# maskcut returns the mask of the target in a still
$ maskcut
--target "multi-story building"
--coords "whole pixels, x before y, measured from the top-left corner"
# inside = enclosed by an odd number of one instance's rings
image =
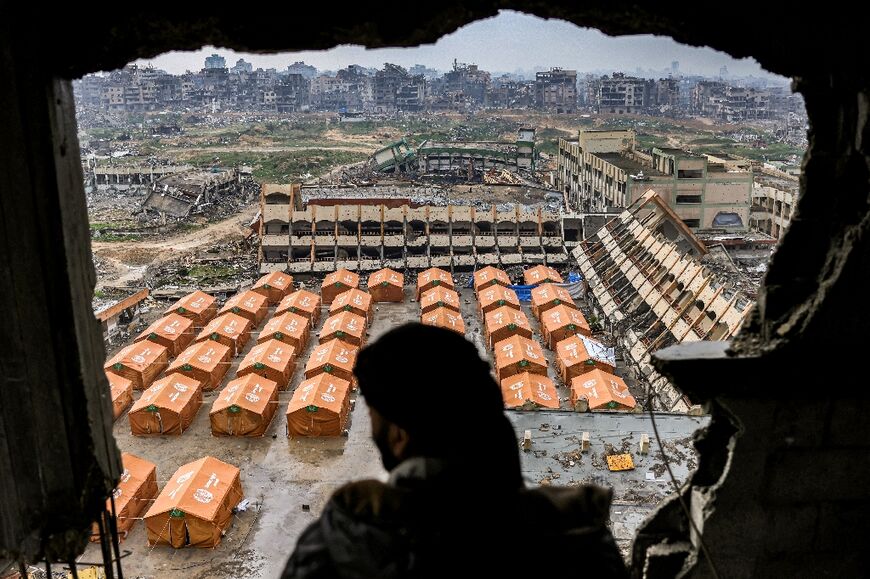
[[[560,68],[553,68],[549,71],[536,72],[535,87],[535,105],[539,108],[569,113],[575,111],[577,104],[577,74],[575,70],[564,70]]]
[[[763,168],[760,174],[756,174],[752,195],[752,205],[750,219],[750,228],[767,234],[777,239],[781,237],[790,222],[799,193],[799,183],[797,177],[774,169]]]
[[[623,73],[614,73],[612,77],[604,76],[597,83],[598,92],[597,97],[597,112],[602,113],[625,114],[637,114],[645,112],[652,104],[651,90],[654,85],[653,81],[645,79],[627,76]]]
[[[205,58],[204,69],[226,69],[226,59],[218,54],[213,54]]]
[[[504,168],[525,171],[534,171],[535,165],[535,128],[520,128],[515,142],[477,142],[473,141],[453,142],[424,141],[417,150],[419,170],[423,173],[446,173],[468,175],[478,174],[493,168]]]
[[[568,257],[563,239],[562,219],[558,212],[517,206],[508,211],[453,205],[443,206],[419,205],[395,192],[393,187],[373,188],[360,197],[358,188],[330,192],[323,198],[311,197],[303,207],[301,186],[297,185],[274,185],[264,184],[261,195],[261,244],[259,256],[261,272],[280,271],[302,273],[332,271],[341,267],[359,271],[369,271],[387,267],[398,269],[423,269],[437,267],[470,271],[476,266],[491,265],[507,266],[524,263],[566,264]]]
[[[719,228],[745,230],[749,223],[752,187],[752,169],[746,161],[693,154],[679,149],[653,148],[649,153],[636,149],[634,133],[629,130],[609,131],[581,130],[577,142],[560,139],[557,162],[556,187],[567,195],[569,206],[581,212],[598,212],[630,205],[652,188],[691,229]]]

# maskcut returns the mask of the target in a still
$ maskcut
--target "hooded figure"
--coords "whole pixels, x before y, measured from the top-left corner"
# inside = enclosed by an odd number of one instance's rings
[[[518,440],[504,411],[501,391],[474,345],[459,334],[441,328],[411,323],[395,328],[359,352],[354,372],[369,408],[374,442],[390,475],[387,483],[371,480],[352,482],[338,489],[325,506],[321,516],[303,532],[285,568],[282,578],[379,578],[474,576],[504,577],[627,577],[626,568],[607,525],[612,491],[594,486],[525,488],[521,475]],[[453,434],[457,411],[437,402],[437,392],[458,390],[462,391],[462,414],[471,417],[463,437]]]

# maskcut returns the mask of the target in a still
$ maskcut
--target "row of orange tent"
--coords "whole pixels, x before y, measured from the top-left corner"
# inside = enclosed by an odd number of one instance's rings
[[[162,490],[158,493],[157,468],[154,463],[129,453],[122,453],[123,470],[113,494],[117,529],[123,540],[138,518],[144,519],[149,545],[166,545],[176,548],[191,546],[209,548],[217,546],[231,524],[234,509],[243,499],[240,470],[236,467],[209,456],[179,467]],[[106,506],[111,512],[111,500]],[[91,539],[98,540],[98,534]]]
[[[404,298],[404,275],[389,268],[384,268],[371,274],[367,280],[368,291],[374,302],[401,302]],[[341,268],[327,275],[321,285],[321,296],[324,304],[330,304],[341,294],[352,289],[360,289],[360,277],[357,273]]]
[[[465,325],[460,312],[461,308],[459,294],[455,290],[455,286],[452,276],[445,270],[438,268],[430,268],[420,273],[417,278],[417,288],[416,295],[421,308],[421,320],[423,324],[444,328],[461,334],[465,334]]]

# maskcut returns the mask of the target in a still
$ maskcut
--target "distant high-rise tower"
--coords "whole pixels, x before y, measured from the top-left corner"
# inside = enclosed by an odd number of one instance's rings
[[[679,74],[679,61],[674,60],[676,61],[672,61],[671,66],[671,72],[674,76]]]
[[[729,75],[728,71],[727,66],[723,65],[724,66],[720,67],[719,74],[720,78],[724,79],[725,78]]]
[[[213,54],[210,56],[205,58],[205,69],[219,69],[226,68],[226,59],[218,54]]]

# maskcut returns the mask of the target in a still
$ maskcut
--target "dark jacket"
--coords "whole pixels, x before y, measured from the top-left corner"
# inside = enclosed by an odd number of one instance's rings
[[[543,487],[535,489],[500,488],[497,482],[472,482],[486,480],[485,463],[478,466],[477,473],[462,469],[464,479],[432,459],[411,459],[396,467],[388,483],[370,480],[347,484],[335,492],[320,517],[302,533],[284,571],[282,578],[378,578],[435,577],[447,579],[475,576],[495,578],[628,577],[621,555],[606,525],[612,492],[598,487]]]

